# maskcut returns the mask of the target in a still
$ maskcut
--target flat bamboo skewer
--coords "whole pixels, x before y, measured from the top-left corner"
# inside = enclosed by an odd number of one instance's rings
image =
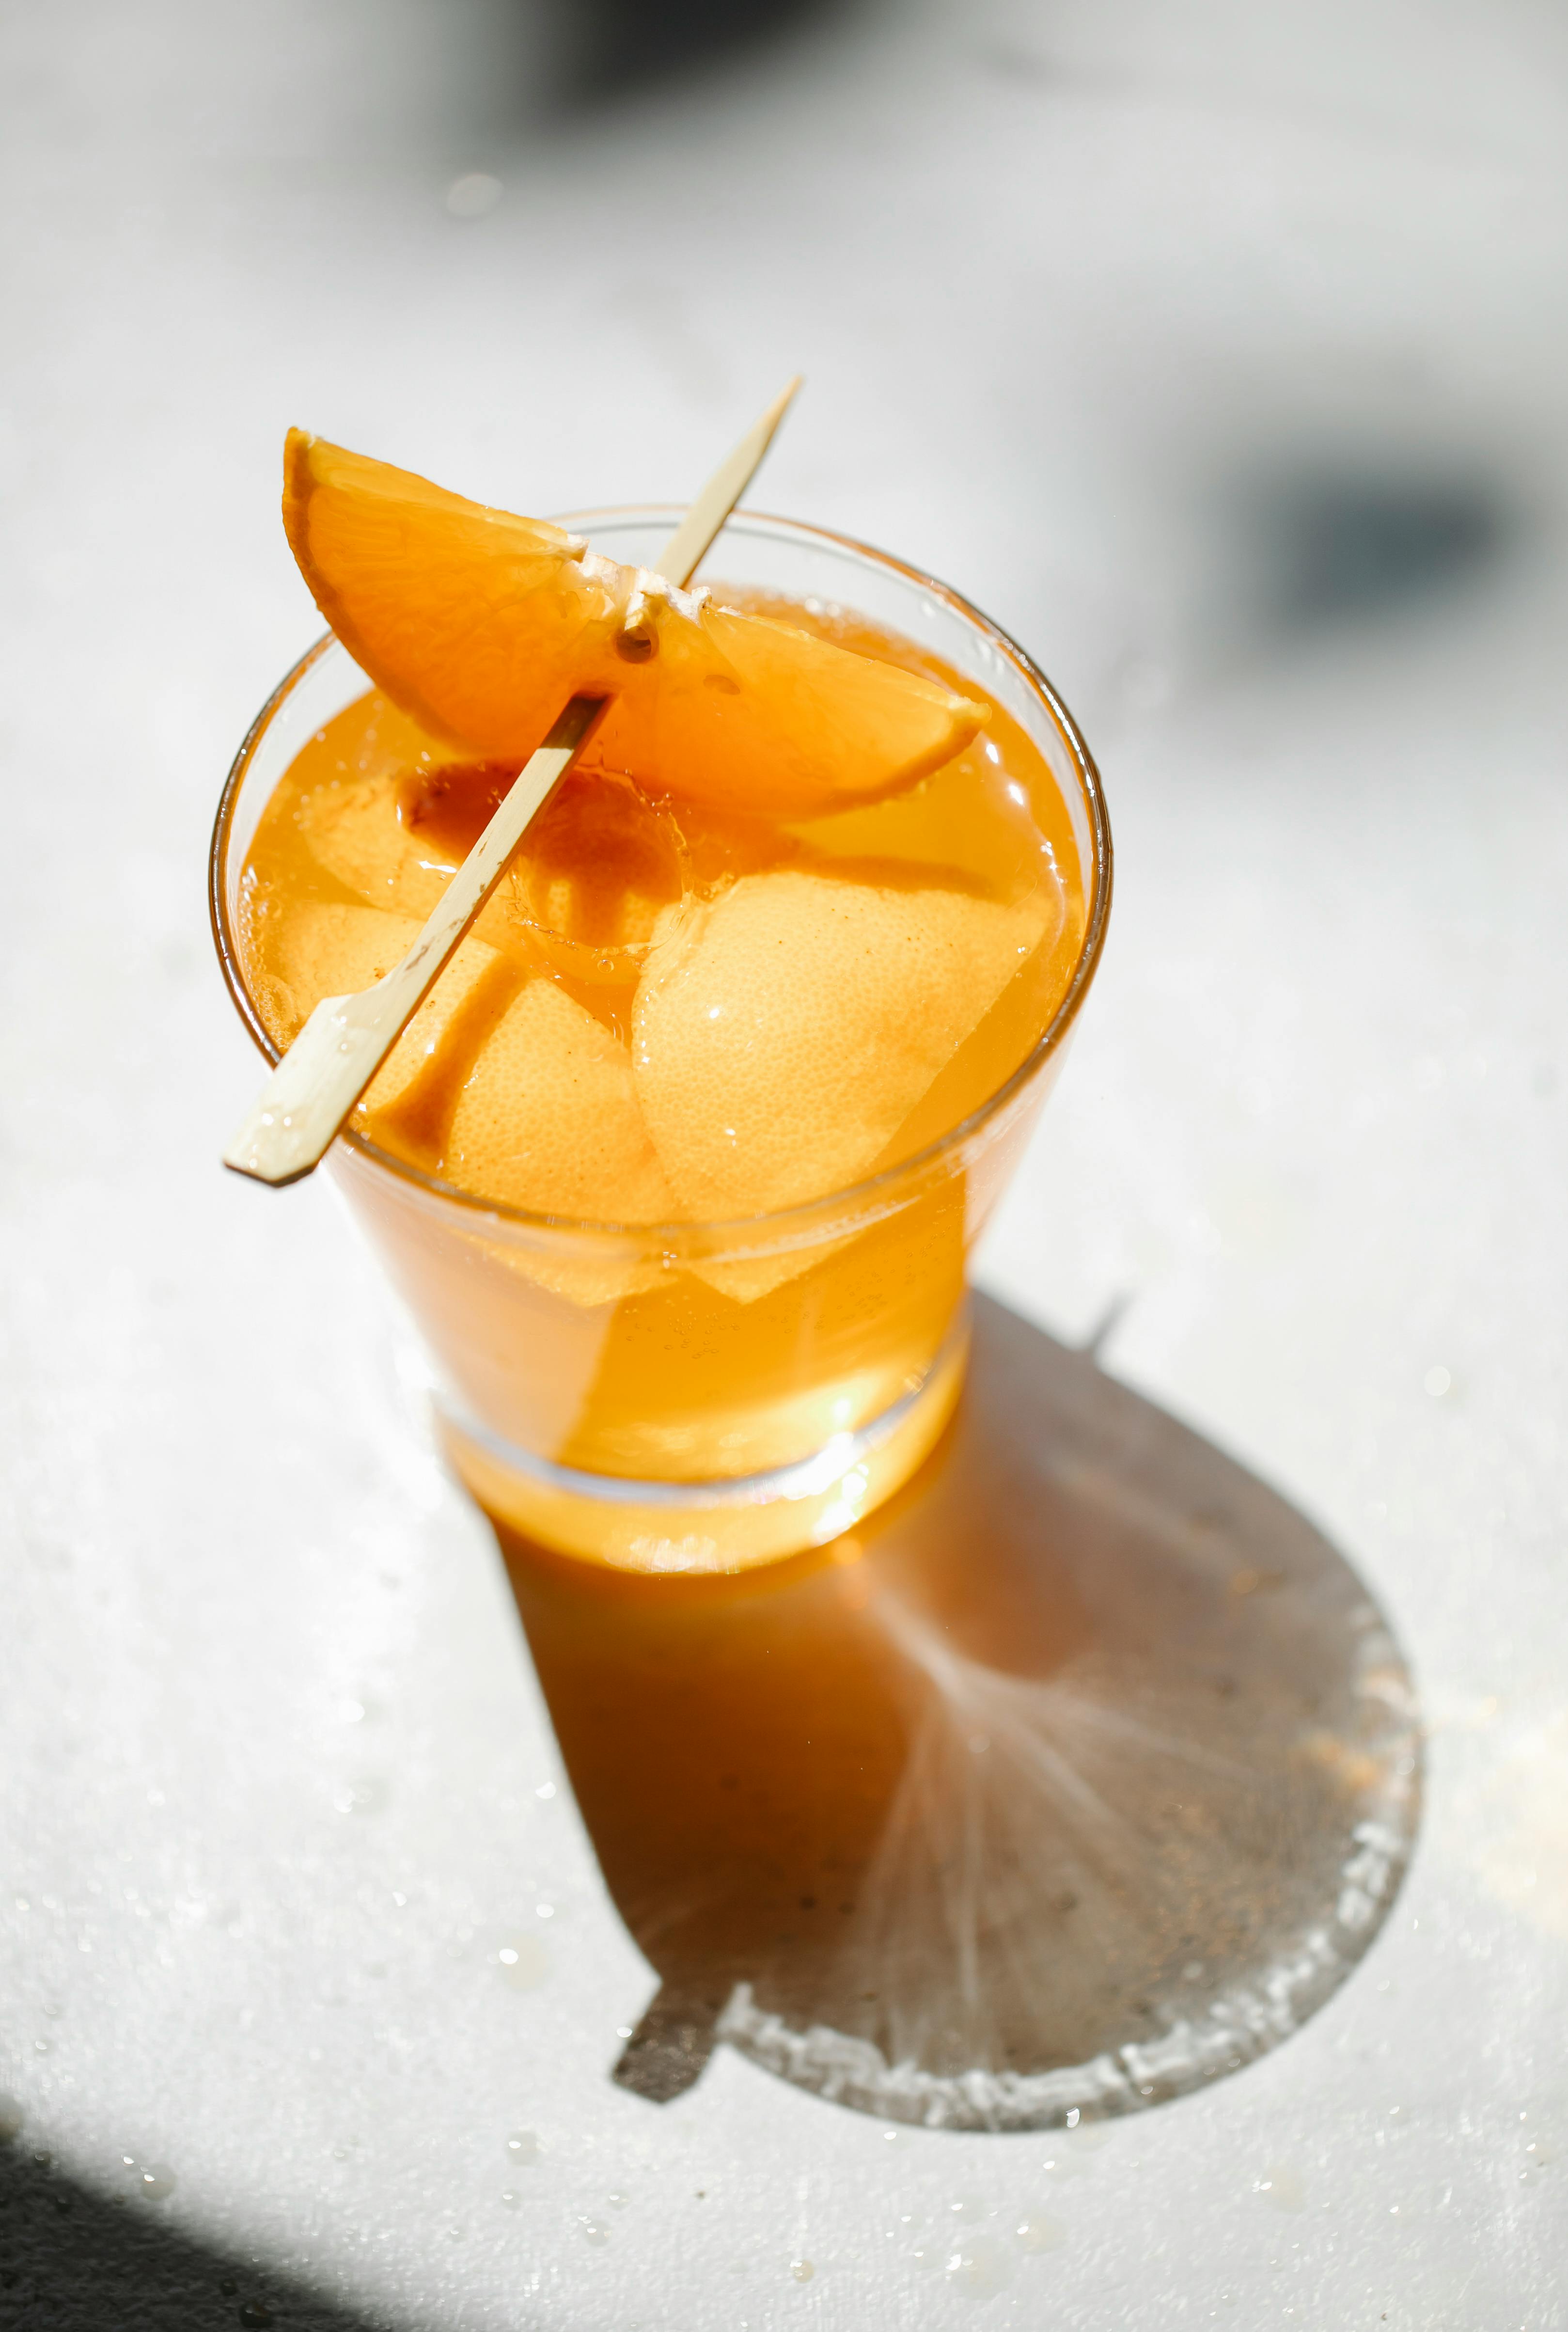
[[[561,781],[612,700],[578,695],[570,700],[523,769],[401,961],[364,992],[320,999],[276,1067],[223,1157],[225,1167],[278,1188],[313,1171],[502,876],[531,824]],[[709,479],[661,555],[656,572],[676,587],[685,588],[756,472],[801,381],[798,376]]]

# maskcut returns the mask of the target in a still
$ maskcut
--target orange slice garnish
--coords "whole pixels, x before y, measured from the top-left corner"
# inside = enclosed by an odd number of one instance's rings
[[[615,699],[596,741],[595,757],[676,798],[779,817],[807,817],[897,790],[938,769],[973,739],[986,708],[879,659],[853,653],[765,616],[731,610],[594,555],[560,528],[466,502],[418,477],[293,430],[286,440],[283,513],[289,541],[320,608],[353,658],[406,712],[485,759],[521,759],[536,747],[570,695],[588,693]]]

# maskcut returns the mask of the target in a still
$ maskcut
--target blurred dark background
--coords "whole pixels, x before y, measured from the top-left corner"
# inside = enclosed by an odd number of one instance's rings
[[[733,420],[798,365],[812,390],[769,473],[768,494],[927,559],[1044,650],[1085,717],[1134,716],[1188,676],[1481,588],[1557,521],[1562,474],[1564,23],[1534,0],[1248,9],[1238,0],[680,0],[655,10],[628,0],[146,0],[12,4],[0,19],[12,110],[14,314],[28,321],[9,399],[13,481],[50,466],[50,438],[109,385],[96,442],[137,446],[139,489],[119,463],[116,498],[150,491],[160,464],[203,481],[196,509],[162,504],[161,540],[298,606],[260,503],[280,412],[533,506],[679,491]]]

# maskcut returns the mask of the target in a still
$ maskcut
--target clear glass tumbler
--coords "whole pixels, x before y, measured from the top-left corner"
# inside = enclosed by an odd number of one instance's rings
[[[953,591],[883,553],[797,522],[737,512],[709,564],[730,583],[851,609],[913,640],[984,687],[1024,727],[1048,763],[1070,811],[1086,898],[1083,941],[1061,1004],[1028,1056],[980,1108],[907,1161],[817,1201],[744,1221],[626,1227],[534,1215],[448,1186],[350,1130],[333,1146],[330,1168],[413,1314],[435,1365],[439,1429],[453,1466],[483,1507],[527,1535],[569,1553],[627,1570],[678,1573],[734,1571],[832,1540],[903,1484],[934,1444],[958,1400],[966,1357],[965,1263],[1054,1079],[1102,949],[1110,897],[1112,845],[1098,773],[1070,715],[1028,655]],[[213,837],[210,893],[217,951],[237,1009],[269,1062],[278,1057],[246,983],[234,931],[244,858],[266,801],[303,743],[368,685],[343,648],[326,638],[286,677],[250,730],[225,787]],[[674,508],[570,514],[565,522],[627,565],[653,560],[682,513]]]

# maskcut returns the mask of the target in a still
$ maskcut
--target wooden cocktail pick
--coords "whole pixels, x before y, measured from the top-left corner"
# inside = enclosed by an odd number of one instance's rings
[[[530,824],[554,792],[608,705],[608,698],[572,697],[514,782],[404,958],[368,989],[320,1001],[280,1062],[223,1157],[227,1168],[278,1188],[311,1173],[504,874]],[[662,554],[655,571],[677,587],[686,586],[751,479],[801,382],[798,376],[709,479]]]

